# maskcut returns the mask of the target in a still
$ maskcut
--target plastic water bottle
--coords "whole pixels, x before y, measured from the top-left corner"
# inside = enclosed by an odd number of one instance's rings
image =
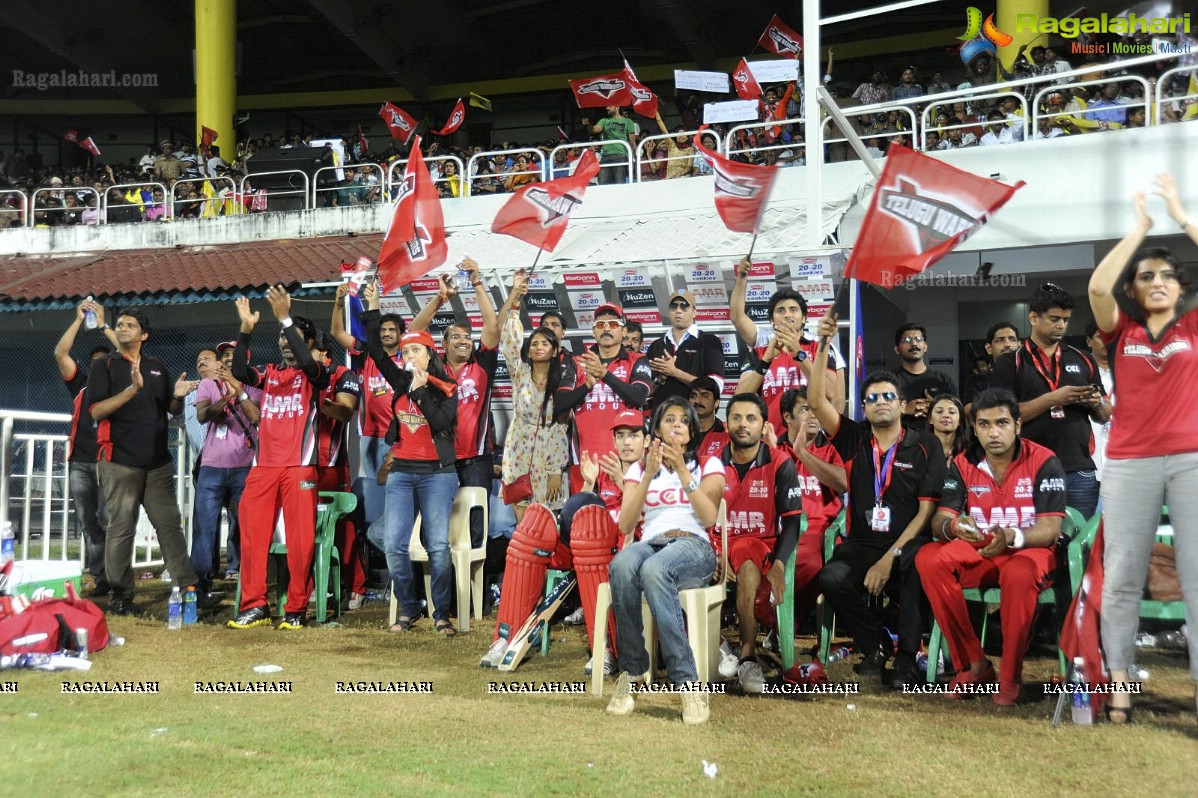
[[[1071,694],[1071,715],[1073,723],[1077,725],[1092,725],[1094,720],[1091,705],[1091,699],[1088,689],[1078,689]],[[1084,658],[1078,657],[1073,660],[1073,677],[1072,684],[1082,686],[1087,685],[1087,676],[1084,669]]]
[[[5,521],[0,529],[0,566],[15,559],[15,539],[11,522]]]
[[[829,652],[826,663],[829,664],[846,659],[851,655],[851,649],[845,646],[841,646]]]
[[[192,625],[198,623],[198,615],[197,594],[195,586],[189,586],[184,594],[183,601],[182,620],[183,624]]]
[[[98,328],[98,320],[95,311],[89,307],[84,312],[84,327],[89,330]],[[90,303],[94,301],[92,296],[90,295],[86,297],[86,301]]]
[[[172,592],[168,601],[168,617],[167,626],[168,630],[180,630],[182,625],[183,605],[182,595],[178,586],[172,587]]]

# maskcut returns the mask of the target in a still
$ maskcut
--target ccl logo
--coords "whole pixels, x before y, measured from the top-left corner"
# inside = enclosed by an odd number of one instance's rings
[[[968,64],[981,54],[995,55],[998,47],[1005,47],[1011,44],[1013,37],[998,28],[994,21],[993,14],[986,17],[984,23],[982,13],[977,7],[968,7],[967,12],[967,25],[965,33],[957,39],[963,42],[959,49],[959,53],[963,62]]]

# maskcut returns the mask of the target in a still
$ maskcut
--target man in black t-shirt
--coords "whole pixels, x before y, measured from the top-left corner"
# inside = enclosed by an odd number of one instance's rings
[[[110,589],[105,570],[105,544],[107,517],[103,492],[98,481],[96,466],[97,452],[95,424],[83,407],[84,392],[87,384],[87,373],[80,369],[70,353],[88,311],[95,313],[97,326],[114,346],[116,342],[115,335],[105,320],[103,306],[88,298],[77,306],[75,317],[55,346],[54,355],[60,374],[72,399],[72,416],[68,460],[69,464],[68,479],[77,524],[81,527],[84,541],[84,567],[95,578],[95,586],[89,596],[100,597],[107,595]],[[89,354],[89,367],[114,350],[112,346],[102,343],[93,347]]]
[[[935,398],[943,393],[957,394],[957,385],[948,375],[928,367],[924,360],[928,345],[928,336],[925,328],[917,324],[909,323],[899,327],[894,336],[894,348],[900,359],[899,368],[893,373],[906,400],[903,411],[903,423],[905,427],[923,430],[928,430],[928,413]]]
[[[675,291],[670,297],[668,307],[671,328],[650,344],[647,355],[654,374],[654,381],[651,393],[651,408],[668,398],[687,398],[691,386],[699,377],[708,377],[715,381],[722,392],[725,366],[722,343],[717,335],[700,330],[695,321],[697,309],[692,291]]]

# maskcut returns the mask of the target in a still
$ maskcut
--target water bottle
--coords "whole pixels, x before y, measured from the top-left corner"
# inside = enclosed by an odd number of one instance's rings
[[[183,603],[182,597],[179,586],[172,587],[172,592],[168,601],[168,619],[167,626],[168,630],[180,630],[182,625]]]
[[[5,521],[0,529],[0,567],[9,562],[15,559],[15,539],[11,522]]]
[[[471,287],[471,282],[470,273],[463,269],[459,268],[456,273],[455,288],[460,292],[464,292],[466,288]]]
[[[183,602],[182,623],[190,625],[198,623],[198,615],[197,594],[195,586],[189,586],[183,598]]]
[[[1091,698],[1088,691],[1087,678],[1084,669],[1084,658],[1076,657],[1073,662],[1073,675],[1072,684],[1077,686],[1071,696],[1071,715],[1073,723],[1077,725],[1093,725],[1093,715],[1091,707]]]
[[[89,330],[98,328],[98,320],[95,311],[89,307],[84,312],[84,327]],[[86,301],[90,303],[94,301],[92,296],[90,295],[86,297]]]
[[[826,663],[829,664],[846,659],[851,655],[851,649],[845,646],[841,646],[829,652]]]

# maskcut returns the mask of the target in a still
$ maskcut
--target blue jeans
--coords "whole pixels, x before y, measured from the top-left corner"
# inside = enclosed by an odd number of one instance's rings
[[[392,471],[387,479],[384,518],[384,550],[393,586],[393,594],[401,606],[400,615],[412,618],[419,616],[420,606],[415,596],[413,571],[409,553],[409,546],[416,515],[420,513],[422,538],[429,557],[434,621],[448,620],[451,614],[453,591],[452,564],[449,547],[449,521],[453,502],[458,486],[457,473],[451,470],[437,473],[418,473]]]
[[[648,666],[642,619],[642,593],[647,600],[656,623],[662,654],[670,681],[679,686],[698,680],[697,671],[685,629],[678,591],[707,585],[716,567],[716,556],[707,539],[692,536],[636,542],[620,551],[611,562],[609,571],[616,625],[620,670],[636,676],[645,672]]]
[[[1086,520],[1094,516],[1099,500],[1099,484],[1095,470],[1067,472],[1065,476],[1065,482],[1067,497],[1067,505],[1078,510]]]
[[[219,566],[219,557],[214,559],[213,552],[218,550],[221,510],[227,506],[229,510],[229,565],[231,570],[237,570],[239,566],[237,554],[237,521],[239,503],[250,468],[224,468],[201,466],[195,486],[194,508],[196,523],[193,535],[190,560],[199,580],[199,589],[204,592],[210,591],[216,570]]]
[[[514,512],[509,504],[503,503],[501,483],[497,478],[492,480],[489,507],[489,521],[488,538],[506,538],[510,540],[517,524]]]

